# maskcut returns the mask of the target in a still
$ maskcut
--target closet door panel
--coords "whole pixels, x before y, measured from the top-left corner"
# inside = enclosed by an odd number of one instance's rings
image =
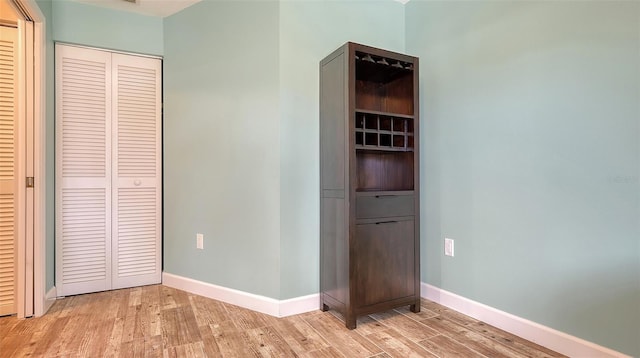
[[[161,282],[161,61],[156,59],[113,54],[113,97],[114,101],[113,140],[114,165],[113,172],[112,258],[113,276],[113,288],[122,288]]]
[[[111,139],[111,54],[103,51],[56,45],[56,276],[57,294],[63,296],[111,289]]]
[[[0,316],[17,313],[16,296],[17,260],[17,230],[18,218],[16,214],[17,184],[17,163],[16,150],[19,143],[17,136],[18,128],[16,120],[17,116],[17,87],[18,29],[0,26]]]

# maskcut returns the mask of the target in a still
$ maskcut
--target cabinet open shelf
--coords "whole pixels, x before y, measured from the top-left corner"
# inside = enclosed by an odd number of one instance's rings
[[[412,63],[377,55],[361,52],[356,52],[355,58],[356,60],[356,79],[380,83],[387,83],[404,76],[412,76],[413,68],[413,64]]]
[[[357,110],[355,117],[355,145],[356,149],[382,150],[385,151],[413,151],[414,141],[413,116],[391,114],[385,112]]]
[[[355,190],[358,192],[373,191],[399,191],[414,190],[414,156],[412,151],[387,151],[363,149],[356,149],[356,186]]]
[[[414,115],[414,64],[400,59],[358,52],[356,56],[355,67],[355,107],[363,110],[410,116]],[[371,59],[372,62],[364,59]]]

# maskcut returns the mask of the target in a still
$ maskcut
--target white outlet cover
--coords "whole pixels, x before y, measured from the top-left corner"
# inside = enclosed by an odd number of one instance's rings
[[[198,233],[196,236],[197,242],[196,246],[198,250],[199,249],[203,249],[203,234]]]
[[[449,238],[445,238],[444,249],[445,252],[443,253],[447,256],[449,256],[453,257],[454,255],[454,240]]]

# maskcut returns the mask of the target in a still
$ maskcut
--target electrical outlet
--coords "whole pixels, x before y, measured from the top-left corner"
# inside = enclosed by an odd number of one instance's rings
[[[453,239],[445,238],[444,247],[445,255],[453,257],[454,255],[454,241]]]
[[[196,236],[197,241],[196,245],[197,249],[203,249],[203,238],[204,238],[203,234],[197,233]]]

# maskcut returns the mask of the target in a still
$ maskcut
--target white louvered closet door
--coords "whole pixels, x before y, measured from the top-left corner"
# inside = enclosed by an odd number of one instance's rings
[[[161,283],[161,61],[156,59],[57,44],[56,49],[56,188],[56,283],[58,295],[62,296],[157,283]]]
[[[113,173],[113,229],[112,254],[113,288],[121,288],[161,282],[161,149],[161,64],[159,59],[113,54],[113,98],[114,102],[113,149],[114,162]]]
[[[16,197],[17,187],[16,174],[17,116],[16,110],[17,72],[17,40],[18,36],[16,28],[0,26],[0,316],[16,313],[16,270],[17,243],[16,236],[17,232]]]
[[[111,241],[111,107],[110,85],[111,79],[111,54],[107,52],[56,45],[56,272],[56,287],[59,296],[106,290],[111,287],[111,263],[110,259]]]

